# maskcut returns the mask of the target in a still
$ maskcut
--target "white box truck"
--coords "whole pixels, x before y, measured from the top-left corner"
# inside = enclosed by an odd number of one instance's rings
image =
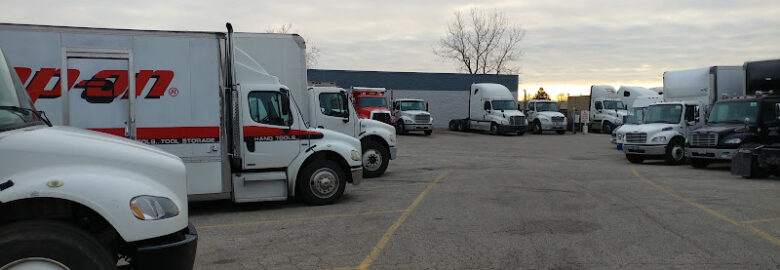
[[[532,132],[536,134],[541,134],[545,131],[555,131],[559,134],[565,134],[567,126],[567,118],[561,113],[559,111],[558,103],[550,100],[531,100],[526,102],[526,109],[525,114],[531,127]]]
[[[4,52],[0,49],[0,252],[0,269],[117,269],[118,264],[135,269],[192,269],[197,245],[197,233],[188,219],[188,207],[185,167],[180,158],[147,145],[110,135],[68,127],[51,126],[46,117],[36,110],[14,71],[13,64],[5,60]],[[6,45],[14,35],[3,33],[0,43]],[[13,57],[34,57],[34,55],[17,54]]]
[[[214,199],[231,199],[235,202],[282,200],[295,195],[312,204],[326,204],[338,200],[344,191],[346,183],[358,184],[362,179],[360,143],[357,139],[332,131],[308,127],[298,106],[290,99],[290,89],[268,73],[253,55],[263,48],[256,45],[253,39],[238,37],[233,41],[231,28],[228,23],[228,33],[126,30],[2,24],[0,28],[0,40],[10,56],[19,56],[11,61],[38,107],[46,110],[55,124],[85,128],[138,140],[179,156],[184,161],[187,171],[187,189],[191,200]],[[300,36],[285,34],[267,34],[260,37],[296,40]],[[301,51],[296,46],[289,51]]]
[[[488,83],[471,84],[468,107],[469,117],[464,119],[454,119],[449,121],[449,129],[456,131],[468,131],[472,130],[487,131],[494,135],[506,133],[515,133],[522,136],[526,131],[528,123],[524,114],[518,110],[516,99],[506,87],[500,84]]]
[[[631,132],[625,133],[624,151],[628,160],[633,163],[641,163],[644,159],[659,158],[663,159],[669,164],[679,164],[685,160],[685,145],[691,131],[703,125],[705,117],[714,103],[721,97],[739,94],[744,92],[741,79],[742,67],[713,66],[705,68],[665,72],[663,77],[664,83],[664,102],[650,105],[647,110],[643,124],[637,127]]]

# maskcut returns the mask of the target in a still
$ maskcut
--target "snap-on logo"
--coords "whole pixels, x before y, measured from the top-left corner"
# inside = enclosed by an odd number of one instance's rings
[[[84,89],[80,96],[90,103],[112,103],[117,97],[128,98],[128,72],[124,70],[101,70],[88,79],[75,83],[81,73],[79,69],[68,69],[68,90],[75,88]],[[27,91],[33,103],[40,98],[45,99],[56,98],[62,96],[61,85],[61,74],[60,69],[52,68],[42,68],[33,74],[32,69],[25,67],[16,67],[14,68]],[[135,76],[136,96],[141,96],[144,88],[154,79],[151,89],[143,98],[150,99],[158,99],[164,95],[174,76],[174,72],[170,70],[140,70]],[[180,91],[176,88],[176,94]]]

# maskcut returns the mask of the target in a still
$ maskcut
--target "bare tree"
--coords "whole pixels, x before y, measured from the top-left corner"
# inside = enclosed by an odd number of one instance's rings
[[[321,51],[311,40],[306,40],[306,50],[305,55],[307,68],[314,68],[318,62]],[[273,27],[266,30],[266,32],[273,33],[284,33],[286,34],[293,33],[293,28],[292,24],[283,24],[277,27]]]
[[[466,15],[459,11],[455,13],[455,20],[448,25],[446,36],[439,41],[438,48],[433,49],[435,54],[445,59],[454,61],[459,63],[459,69],[472,74],[504,74],[517,73],[520,69],[515,65],[522,54],[519,45],[525,35],[525,31],[519,26],[510,24],[505,14],[496,10],[490,12],[474,8]]]

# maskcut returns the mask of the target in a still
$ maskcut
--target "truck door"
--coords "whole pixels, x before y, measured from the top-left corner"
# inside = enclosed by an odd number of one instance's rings
[[[290,101],[286,94],[280,91],[251,90],[244,93],[244,100],[248,106],[242,106],[242,138],[243,168],[248,169],[279,169],[286,168],[299,153],[301,133],[307,131],[299,129],[302,124],[294,120],[293,114],[290,108]]]
[[[320,92],[317,96],[316,103],[319,108],[319,115],[318,128],[324,128],[340,132],[354,137],[358,135],[357,129],[357,115],[353,109],[350,109],[351,105],[347,97],[346,92]]]
[[[128,89],[135,89],[135,79],[132,62],[130,51],[116,50],[82,49],[67,49],[63,58],[63,70],[80,70],[76,73],[68,72],[67,76],[78,76],[72,90],[63,95],[63,124],[71,126],[94,130],[134,139],[136,134],[134,112],[135,99],[136,95],[129,93]],[[69,80],[62,79],[60,89],[68,89],[63,83]]]

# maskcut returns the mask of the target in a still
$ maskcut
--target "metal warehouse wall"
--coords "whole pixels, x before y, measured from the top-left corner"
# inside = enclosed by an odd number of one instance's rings
[[[446,128],[449,120],[457,118],[466,118],[468,108],[468,92],[472,83],[497,83],[505,86],[517,97],[518,75],[472,74],[443,73],[394,72],[331,70],[308,69],[308,82],[332,82],[343,88],[349,88],[354,86],[371,87],[382,87],[392,90],[394,98],[420,98],[429,102],[429,109],[434,119],[434,127]]]

